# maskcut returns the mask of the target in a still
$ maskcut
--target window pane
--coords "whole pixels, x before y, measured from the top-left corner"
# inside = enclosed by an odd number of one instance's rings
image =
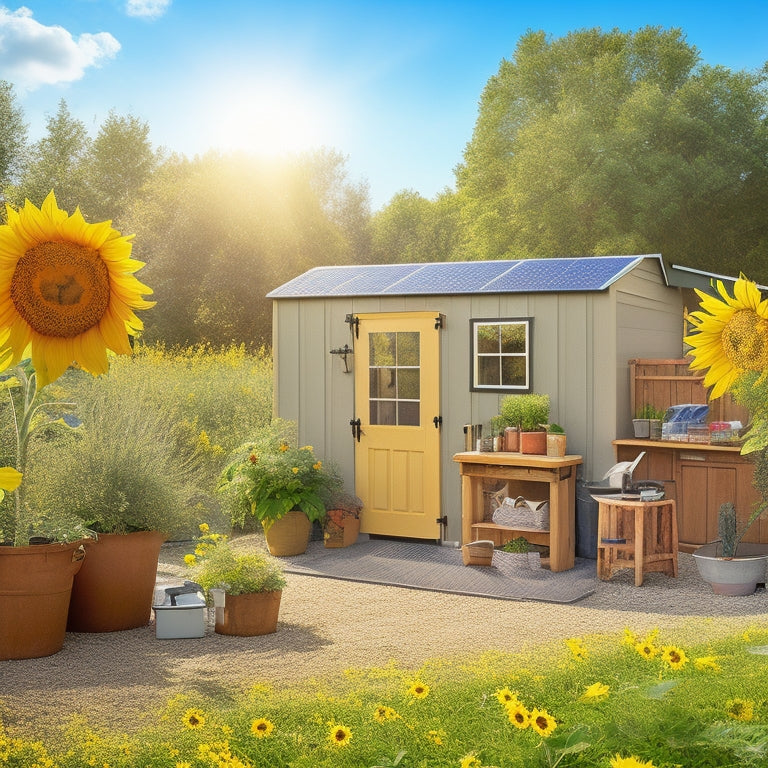
[[[500,325],[501,339],[501,353],[507,353],[524,354],[526,350],[525,327],[522,323],[509,323]]]
[[[386,366],[395,364],[396,337],[396,333],[373,333],[369,335],[369,364],[372,366]]]
[[[419,426],[420,422],[420,403],[416,402],[398,402],[398,424],[408,426]]]
[[[396,425],[396,405],[395,401],[380,401],[370,400],[370,424],[375,425]]]
[[[420,362],[419,332],[399,332],[397,335],[397,357],[396,364],[399,366],[418,366]]]
[[[420,399],[420,373],[419,369],[398,369],[398,385],[397,394],[398,398],[416,400]]]
[[[514,357],[502,356],[502,384],[507,386],[526,387],[526,383],[525,358],[516,356]]]
[[[370,384],[370,390],[369,397],[374,398],[396,398],[396,368],[369,368]]]
[[[500,386],[500,358],[493,356],[491,357],[482,357],[478,358],[478,385],[485,386]]]
[[[477,324],[477,353],[499,353],[499,325]]]

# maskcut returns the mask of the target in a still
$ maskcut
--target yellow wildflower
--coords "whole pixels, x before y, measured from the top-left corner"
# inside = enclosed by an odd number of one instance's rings
[[[408,690],[408,694],[417,699],[422,699],[427,697],[429,693],[429,686],[418,681],[417,681],[412,684]]]
[[[717,656],[705,656],[703,657],[697,657],[694,661],[694,665],[697,670],[704,671],[709,670],[715,672],[720,672],[721,668],[717,661]]]
[[[662,651],[662,658],[672,669],[677,670],[682,669],[687,662],[687,658],[683,650],[675,646],[665,646]]]
[[[543,737],[547,737],[554,731],[557,726],[555,719],[545,710],[539,709],[533,709],[530,714],[530,727]]]
[[[565,641],[568,648],[576,659],[582,659],[587,658],[588,652],[581,639],[577,638],[572,638]]]
[[[727,715],[733,719],[747,722],[752,720],[754,716],[754,702],[750,700],[746,700],[739,698],[735,698],[726,703]]]
[[[581,701],[595,701],[605,699],[609,694],[609,686],[600,682],[596,682],[586,687],[585,691],[580,698]]]

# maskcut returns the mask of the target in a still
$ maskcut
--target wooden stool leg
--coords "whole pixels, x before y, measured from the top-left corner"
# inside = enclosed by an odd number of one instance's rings
[[[644,579],[644,546],[645,538],[644,534],[645,518],[645,508],[636,506],[634,518],[634,535],[635,539],[634,544],[634,560],[635,582],[635,586],[641,586]]]

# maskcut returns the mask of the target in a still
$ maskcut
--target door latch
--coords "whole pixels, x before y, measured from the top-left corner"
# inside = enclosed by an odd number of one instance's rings
[[[361,438],[361,418],[351,419],[349,423],[352,429],[352,434],[353,436],[359,443]]]

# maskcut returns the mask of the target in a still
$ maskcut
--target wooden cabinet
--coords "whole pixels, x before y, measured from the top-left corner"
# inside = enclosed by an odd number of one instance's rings
[[[732,447],[665,441],[633,440],[615,440],[616,461],[631,461],[643,450],[646,455],[634,472],[634,480],[650,479],[664,481],[666,497],[677,501],[679,546],[682,551],[693,551],[700,545],[718,538],[717,518],[720,505],[728,500],[734,502],[741,526],[745,523],[759,498],[752,484],[753,466],[749,459],[741,455],[739,447]],[[768,543],[768,520],[760,519],[749,531],[743,540]]]
[[[573,568],[575,560],[575,481],[577,469],[582,462],[582,456],[572,455],[557,458],[544,456],[499,452],[494,453],[466,452],[456,454],[453,458],[459,465],[462,482],[462,542],[484,539],[491,539],[497,547],[518,536],[523,536],[531,543],[550,546],[550,570],[559,571]],[[548,499],[550,503],[550,530],[498,525],[484,520],[482,492],[484,481],[506,482],[511,496],[522,495],[527,498]]]

